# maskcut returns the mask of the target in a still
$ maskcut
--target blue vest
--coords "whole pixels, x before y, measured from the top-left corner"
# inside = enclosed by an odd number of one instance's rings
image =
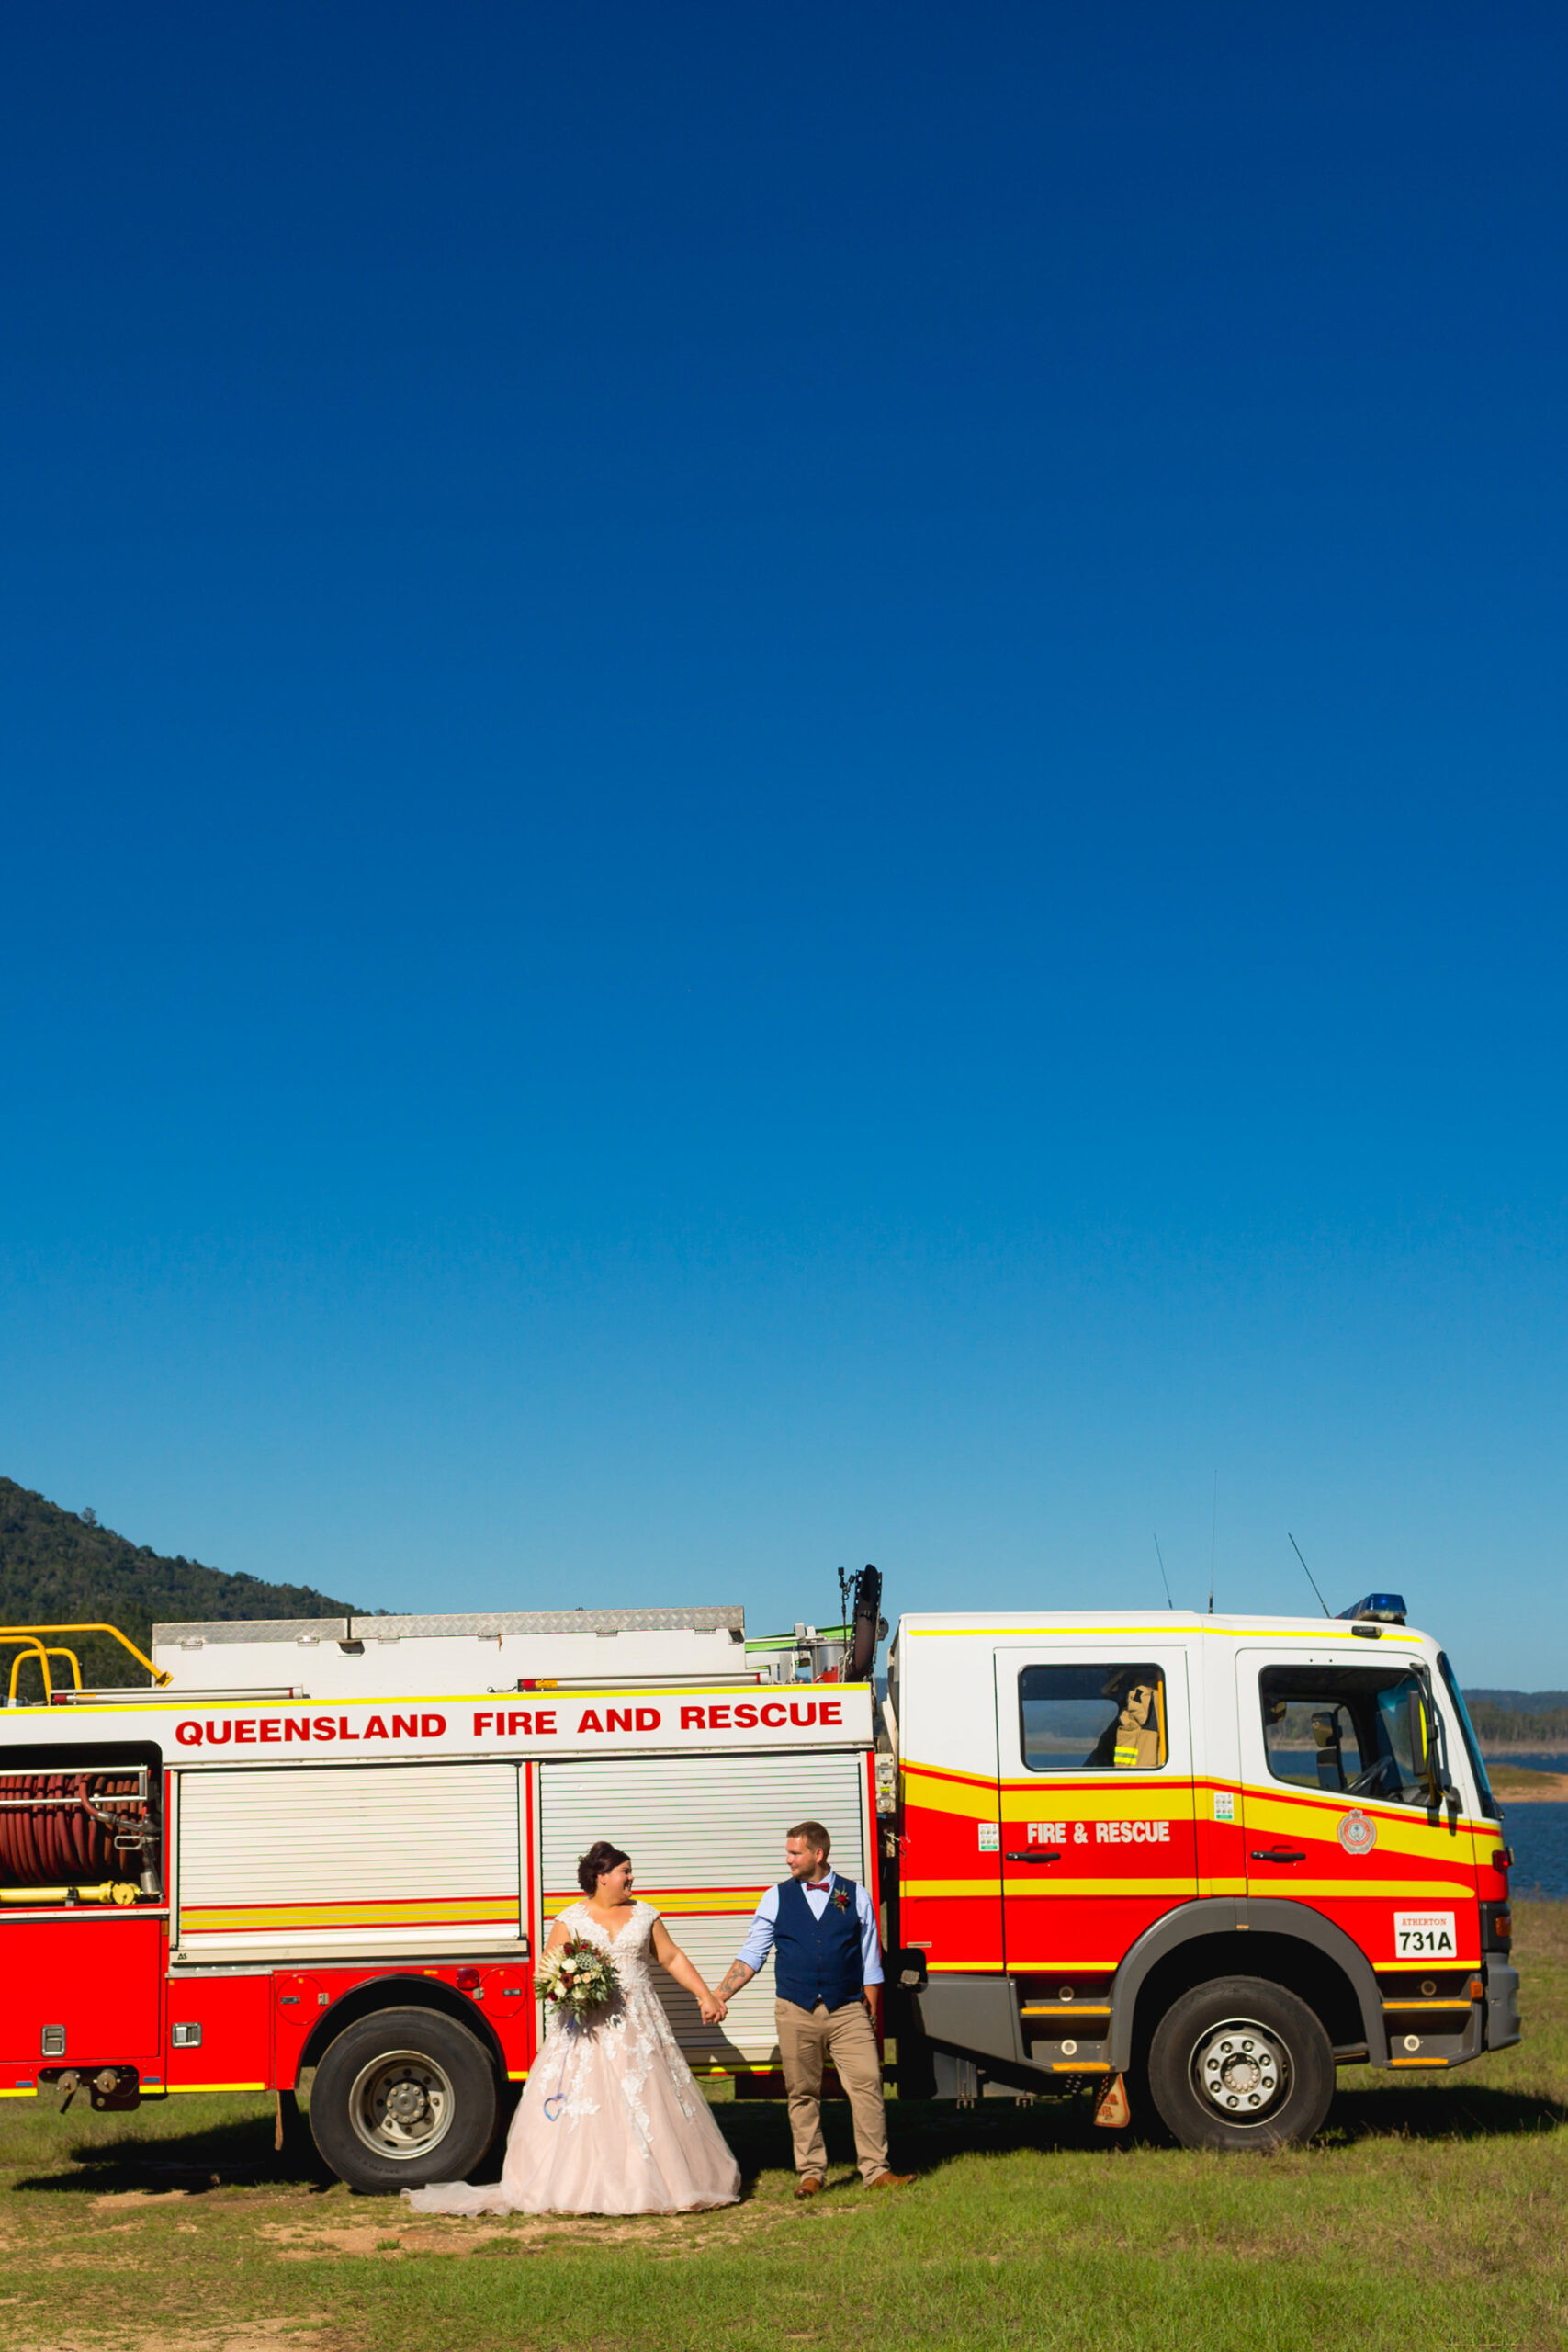
[[[837,1877],[820,1919],[815,1917],[801,1883],[792,1877],[779,1884],[774,1952],[776,1991],[780,1996],[809,2011],[820,2001],[831,2011],[860,1999],[864,1988],[861,1928],[857,1910],[858,1886],[847,1880]],[[840,1893],[848,1898],[841,1907],[834,1900]]]

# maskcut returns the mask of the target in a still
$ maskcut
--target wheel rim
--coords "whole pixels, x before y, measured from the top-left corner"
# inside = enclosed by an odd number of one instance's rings
[[[1235,2018],[1205,2030],[1192,2049],[1190,2077],[1202,2108],[1237,2128],[1260,2126],[1277,2117],[1289,2093],[1292,2073],[1289,2052],[1280,2035],[1252,2019]]]
[[[349,2092],[348,2109],[353,2131],[363,2145],[378,2157],[412,2162],[425,2157],[448,2135],[457,2108],[451,2079],[440,2064],[423,2052],[400,2051],[379,2054],[362,2067]]]

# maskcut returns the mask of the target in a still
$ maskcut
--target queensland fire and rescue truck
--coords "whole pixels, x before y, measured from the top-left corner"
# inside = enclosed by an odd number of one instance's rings
[[[539,2045],[532,1960],[575,1888],[575,1857],[601,1835],[632,1851],[638,1883],[710,1982],[722,1975],[795,1818],[826,1822],[838,1865],[870,1886],[888,1945],[888,2024],[903,2097],[1087,2095],[1111,2128],[1145,2102],[1186,2145],[1258,2149],[1309,2136],[1325,2120],[1338,2064],[1445,2070],[1519,2038],[1500,1818],[1448,1658],[1382,1595],[1334,1620],[1072,1613],[903,1617],[877,1697],[880,1578],[865,1571],[846,1625],[749,1644],[739,1608],[159,1625],[138,1687],[83,1690],[71,1638],[107,1628],[10,1627],[10,1703],[0,1727],[0,2098],[85,2095],[107,2109],[196,2091],[276,2091],[282,2129],[303,2088],[320,2154],[353,2187],[374,2193],[464,2175],[482,2158]],[[672,1984],[664,1994],[680,2041],[699,2074],[734,2075],[738,2096],[779,2095],[768,1971],[709,2029]]]

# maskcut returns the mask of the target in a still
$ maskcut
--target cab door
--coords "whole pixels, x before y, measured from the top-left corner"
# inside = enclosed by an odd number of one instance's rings
[[[1003,1928],[1007,1972],[1065,1973],[1074,1980],[1102,1977],[1115,1969],[1135,1938],[1163,1913],[1195,1897],[1198,1888],[1187,1654],[1179,1644],[1092,1637],[998,1651],[996,1660]]]
[[[1440,1801],[1430,1743],[1438,1736],[1433,1697],[1420,1660],[1393,1655],[1376,1663],[1327,1652],[1312,1658],[1258,1646],[1237,1653],[1244,1849],[1248,1898],[1265,1897],[1305,1904],[1342,1927],[1379,1971],[1458,1971],[1480,1965],[1480,1928],[1472,1839],[1456,1810]]]

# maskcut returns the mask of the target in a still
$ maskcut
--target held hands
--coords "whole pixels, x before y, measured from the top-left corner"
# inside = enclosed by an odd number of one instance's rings
[[[708,1994],[699,1998],[699,2009],[703,2023],[711,2025],[722,2022],[727,2018],[728,2003],[715,1995]]]

